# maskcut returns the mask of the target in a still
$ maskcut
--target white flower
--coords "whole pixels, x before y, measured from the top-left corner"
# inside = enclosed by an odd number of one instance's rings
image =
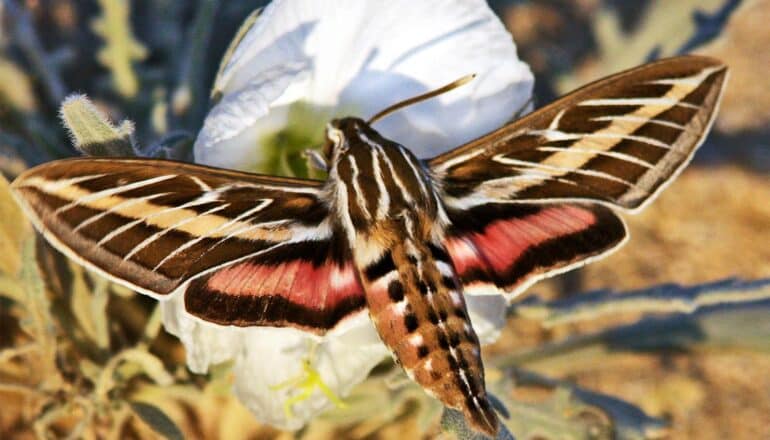
[[[500,126],[528,102],[533,81],[529,67],[518,59],[512,38],[483,0],[392,0],[387,2],[370,0],[296,0],[274,2],[266,8],[225,64],[214,86],[224,96],[208,116],[195,144],[195,161],[230,168],[260,168],[268,154],[264,151],[264,140],[287,125],[292,106],[305,105],[316,111],[315,123],[321,128],[334,115],[357,115],[365,118],[396,102],[439,87],[470,73],[479,74],[471,83],[447,94],[404,109],[378,122],[375,128],[385,136],[405,145],[422,158],[431,156],[479,136]]]
[[[366,378],[373,367],[390,354],[380,340],[367,313],[361,313],[344,321],[322,338],[291,328],[250,327],[246,328],[226,327],[204,322],[187,314],[184,309],[183,297],[179,295],[161,304],[165,329],[180,338],[187,351],[187,364],[192,372],[204,374],[211,365],[234,359],[234,389],[237,396],[262,422],[286,429],[299,429],[310,419],[329,407],[331,401],[317,383],[303,389],[300,382],[308,378],[302,366],[307,361],[323,383],[336,396],[346,396],[356,384]],[[313,393],[307,398],[299,400],[290,406],[290,415],[285,410],[286,402],[303,391]]]
[[[222,167],[274,172],[283,169],[275,164],[275,137],[282,132],[309,144],[289,147],[299,150],[321,144],[324,124],[334,116],[354,115],[366,118],[396,102],[440,87],[472,72],[478,75],[471,83],[439,97],[403,109],[374,124],[383,135],[405,145],[421,157],[432,156],[481,135],[505,123],[529,101],[533,80],[529,67],[518,59],[511,36],[483,0],[333,0],[276,0],[265,9],[226,61],[214,87],[222,97],[207,117],[195,145],[195,161]],[[246,328],[224,327],[203,322],[185,313],[181,296],[163,303],[163,320],[167,329],[181,338],[187,350],[187,363],[194,372],[205,372],[211,364],[235,358],[235,392],[260,420],[285,429],[297,429],[332,403],[320,387],[275,386],[303,376],[303,362],[307,362],[330,392],[343,397],[388,354],[366,312],[347,320],[321,338],[292,328]],[[504,322],[505,301],[501,295],[468,297],[469,314],[482,342],[495,341]],[[296,399],[298,392],[313,391],[308,398]],[[291,413],[284,411],[288,401]]]

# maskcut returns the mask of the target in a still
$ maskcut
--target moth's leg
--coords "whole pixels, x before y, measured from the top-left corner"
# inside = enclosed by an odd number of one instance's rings
[[[309,165],[314,168],[328,173],[329,168],[329,164],[327,163],[326,159],[318,150],[308,149],[303,152],[305,156],[308,160]]]

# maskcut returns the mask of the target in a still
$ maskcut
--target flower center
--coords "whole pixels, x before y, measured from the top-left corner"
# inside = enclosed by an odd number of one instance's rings
[[[324,126],[323,113],[318,109],[306,103],[299,102],[291,105],[287,111],[286,125],[278,131],[267,134],[258,141],[263,147],[264,157],[255,171],[273,175],[296,177],[317,177],[317,171],[310,167],[303,152],[308,149],[317,149],[323,140]]]
[[[266,156],[259,161],[259,165],[253,167],[253,171],[267,174],[294,177],[324,179],[325,173],[311,166],[309,161],[305,154],[306,150],[311,149],[320,150],[323,143],[326,124],[335,116],[353,114],[348,107],[339,107],[335,108],[323,107],[304,102],[297,102],[290,105],[287,110],[286,125],[278,131],[267,134],[258,140]]]
[[[293,418],[294,414],[292,410],[293,405],[304,401],[310,398],[317,388],[338,408],[346,408],[347,404],[336,395],[323,380],[319,372],[312,366],[310,356],[302,361],[302,372],[300,376],[288,380],[270,387],[274,391],[286,388],[296,389],[298,392],[284,401],[283,407],[284,413],[287,419]],[[312,351],[314,352],[315,346]]]

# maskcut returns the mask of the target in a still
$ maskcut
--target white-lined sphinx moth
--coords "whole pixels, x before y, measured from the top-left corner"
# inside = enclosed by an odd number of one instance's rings
[[[627,237],[626,228],[613,209],[638,210],[651,200],[687,164],[712,124],[727,75],[726,66],[710,58],[687,56],[656,62],[600,80],[485,136],[435,158],[422,162],[402,146],[381,136],[365,120],[349,117],[330,122],[324,152],[330,175],[326,182],[257,175],[163,160],[82,158],[50,162],[27,171],[12,184],[19,201],[42,234],[68,256],[116,281],[159,299],[183,294],[187,312],[211,323],[239,326],[291,326],[321,335],[352,314],[368,311],[382,339],[411,378],[448,406],[462,410],[477,430],[494,435],[499,424],[486,396],[478,340],[467,316],[464,295],[483,287],[496,289],[511,298],[534,280],[572,268],[616,249]]]

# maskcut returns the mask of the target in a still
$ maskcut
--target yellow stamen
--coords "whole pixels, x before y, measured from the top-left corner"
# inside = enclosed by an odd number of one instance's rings
[[[338,397],[323,381],[319,372],[313,368],[311,361],[315,351],[315,346],[312,347],[310,355],[306,358],[302,360],[302,372],[298,377],[292,378],[278,384],[270,386],[270,390],[278,390],[288,388],[296,388],[300,391],[286,400],[283,405],[284,413],[287,419],[295,418],[292,409],[293,405],[309,399],[317,388],[338,408],[346,408],[347,404]]]

